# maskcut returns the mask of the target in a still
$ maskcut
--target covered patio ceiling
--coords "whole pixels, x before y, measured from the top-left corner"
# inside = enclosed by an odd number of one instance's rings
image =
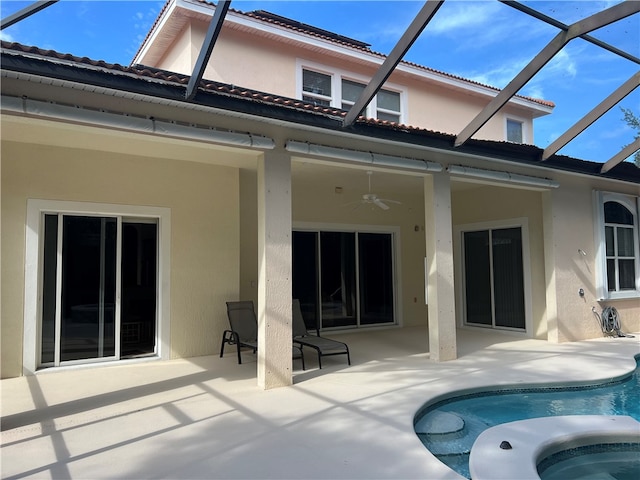
[[[592,36],[592,32],[640,13],[640,2],[632,0],[622,1],[571,24],[567,24],[520,2],[511,0],[495,0],[509,7],[515,9],[539,22],[556,27],[558,34],[532,59],[515,76],[455,138],[455,147],[463,146],[488,121],[570,42],[579,39],[590,43],[635,65],[640,65],[640,59],[633,54]],[[357,100],[344,117],[343,128],[347,129],[352,126],[424,30],[438,20],[437,13],[446,0],[427,0],[372,78]],[[635,90],[640,84],[640,70],[637,70],[613,92],[604,99],[592,99],[599,102],[585,115],[576,119],[572,126],[549,145],[545,147],[541,158],[543,162],[551,157]],[[216,42],[232,0],[219,0],[197,59],[185,95],[186,100],[196,100],[199,84]],[[4,29],[58,2],[58,0],[36,1],[35,3],[3,19],[0,28]],[[640,137],[610,158],[602,160],[601,173],[605,173],[640,150]]]

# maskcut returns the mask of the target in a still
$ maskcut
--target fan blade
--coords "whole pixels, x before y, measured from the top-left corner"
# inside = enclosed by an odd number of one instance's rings
[[[394,200],[388,199],[379,199],[382,201],[387,203],[400,204],[398,205],[402,204],[402,202]]]
[[[391,207],[388,206],[379,199],[377,198],[373,200],[373,203],[383,210],[387,210]]]

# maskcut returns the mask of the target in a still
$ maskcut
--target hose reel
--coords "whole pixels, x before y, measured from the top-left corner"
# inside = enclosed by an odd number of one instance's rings
[[[602,331],[607,336],[625,337],[634,338],[633,335],[626,334],[621,331],[621,326],[618,313],[615,307],[608,306],[603,309],[602,314],[598,314],[594,306],[592,309],[593,313],[598,317]]]

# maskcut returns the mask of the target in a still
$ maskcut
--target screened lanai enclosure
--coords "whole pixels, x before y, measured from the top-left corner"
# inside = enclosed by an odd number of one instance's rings
[[[576,12],[554,16],[552,5],[539,2],[491,1],[496,17],[484,18],[475,48],[504,67],[501,85],[494,86],[466,63],[450,74],[417,63],[415,53],[426,61],[440,53],[455,59],[473,27],[474,4],[453,1],[377,2],[405,14],[390,47],[381,54],[368,43],[261,8],[242,13],[242,1],[171,0],[163,5],[130,66],[4,41],[2,45],[3,276],[17,280],[3,284],[3,331],[10,335],[3,345],[3,375],[12,376],[80,364],[195,357],[214,354],[227,323],[225,301],[252,300],[260,329],[255,360],[259,385],[267,389],[292,383],[291,303],[298,299],[309,331],[326,335],[358,335],[365,331],[423,327],[424,350],[434,362],[456,359],[458,330],[495,331],[558,342],[592,338],[601,333],[591,310],[610,303],[634,316],[640,284],[639,204],[636,173],[628,159],[640,148],[637,137],[621,146],[610,140],[595,160],[563,155],[572,144],[596,145],[594,132],[603,127],[612,135],[610,116],[639,97],[638,51],[620,48],[611,30],[636,32],[640,1],[610,2],[598,10],[589,2],[576,2]],[[580,95],[580,108],[565,108],[563,98],[544,100],[546,79],[562,84],[567,98],[578,90],[573,82],[598,70],[587,82],[616,81],[611,92]],[[535,28],[545,33],[519,58],[479,45],[483,35],[500,35],[502,45]],[[56,8],[58,1],[37,2],[2,18],[3,34]],[[364,15],[346,16],[345,35],[381,33],[382,27],[362,25]],[[574,44],[588,52],[589,68],[574,66]],[[309,3],[308,8],[346,8],[345,3]],[[560,119],[552,133],[546,125],[549,118]],[[518,18],[517,29],[503,19]],[[434,35],[446,43],[435,49]]]

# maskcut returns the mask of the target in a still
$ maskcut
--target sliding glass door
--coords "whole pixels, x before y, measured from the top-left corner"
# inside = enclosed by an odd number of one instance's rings
[[[157,222],[136,221],[117,217],[45,214],[43,220],[44,226],[42,274],[41,332],[40,366],[53,366],[155,353],[157,281]]]
[[[293,295],[300,300],[305,321],[310,329],[353,328],[368,325],[391,324],[395,322],[394,265],[393,233],[322,231],[293,231]]]
[[[522,231],[520,227],[463,232],[465,321],[468,324],[510,329],[525,330],[525,316],[524,272],[523,265]]]
[[[356,257],[355,232],[320,232],[320,291],[322,328],[349,327],[358,325],[357,313]]]
[[[393,259],[393,243],[391,234],[359,233],[358,238],[359,264],[359,290],[360,324],[365,325],[388,323],[393,323],[394,319]]]

